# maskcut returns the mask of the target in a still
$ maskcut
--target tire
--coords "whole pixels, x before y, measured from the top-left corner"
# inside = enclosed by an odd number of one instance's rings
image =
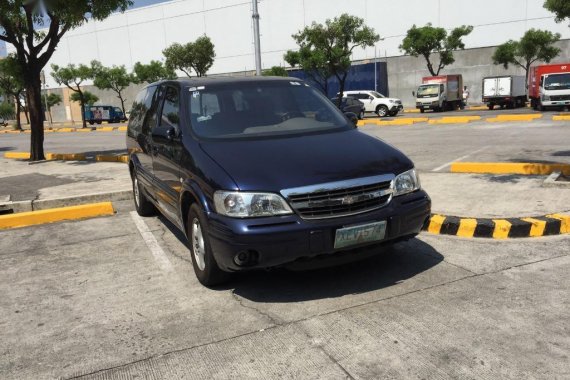
[[[144,193],[144,189],[138,180],[136,172],[133,172],[132,178],[133,192],[133,197],[136,211],[141,217],[157,215],[157,211],[153,203],[149,200]]]
[[[364,115],[365,115],[364,111],[360,111],[359,115],[358,113],[358,118],[359,120],[363,120],[364,119]]]
[[[420,108],[420,113],[424,113],[426,111],[422,108]]]
[[[230,274],[221,270],[218,265],[215,259],[210,245],[208,233],[208,223],[203,213],[197,204],[192,204],[188,213],[187,232],[190,253],[195,274],[199,282],[206,287],[210,287],[221,284],[229,280]]]
[[[389,116],[393,117],[397,116],[399,111],[392,111],[394,112],[390,112],[389,115]]]
[[[492,104],[488,104],[488,106],[487,106],[489,110],[493,110],[494,108],[494,104],[490,103]]]
[[[385,117],[387,116],[389,111],[387,106],[383,105],[379,105],[376,109],[376,112],[377,116],[381,117]]]
[[[90,124],[91,125],[95,124],[94,123],[94,121],[91,120],[87,122]]]

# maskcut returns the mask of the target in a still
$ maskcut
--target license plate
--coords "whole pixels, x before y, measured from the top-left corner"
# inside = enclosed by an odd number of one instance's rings
[[[348,227],[336,230],[334,246],[335,249],[347,247],[377,241],[384,240],[386,229],[386,221],[381,221],[373,223]]]

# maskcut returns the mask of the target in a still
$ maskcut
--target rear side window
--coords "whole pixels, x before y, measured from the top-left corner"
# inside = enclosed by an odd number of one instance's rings
[[[165,93],[164,103],[161,115],[160,126],[165,127],[173,127],[178,128],[179,124],[179,111],[180,111],[178,90],[172,87],[167,87]]]
[[[149,110],[150,110],[152,103],[153,97],[156,91],[156,86],[152,86],[144,89],[138,93],[133,104],[130,117],[128,126],[129,134],[137,134],[142,132],[144,122]]]
[[[153,92],[148,94],[145,100],[145,104],[147,104],[148,110],[144,119],[142,128],[142,132],[149,135],[151,130],[157,126],[157,122],[159,109],[159,102],[162,96],[163,91],[163,87],[158,88],[154,87]]]

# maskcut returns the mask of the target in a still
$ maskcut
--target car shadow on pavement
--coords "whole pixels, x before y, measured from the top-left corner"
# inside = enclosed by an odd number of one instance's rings
[[[325,268],[300,271],[294,271],[283,269],[276,269],[269,271],[258,271],[241,273],[235,276],[229,287],[234,287],[234,294],[254,302],[267,303],[284,303],[341,297],[346,295],[364,293],[392,286],[417,275],[437,265],[443,261],[443,256],[436,251],[433,247],[418,239],[413,239],[409,241],[375,249],[384,251],[366,259],[341,265]]]
[[[0,152],[11,151],[15,149],[16,148],[10,147],[0,147]]]

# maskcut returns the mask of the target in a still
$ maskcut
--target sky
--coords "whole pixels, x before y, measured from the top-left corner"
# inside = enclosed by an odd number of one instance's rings
[[[131,9],[145,6],[164,2],[168,1],[170,0],[133,0],[134,4],[129,8]],[[0,40],[0,57],[5,57],[7,53],[6,52],[6,46],[4,42]]]

